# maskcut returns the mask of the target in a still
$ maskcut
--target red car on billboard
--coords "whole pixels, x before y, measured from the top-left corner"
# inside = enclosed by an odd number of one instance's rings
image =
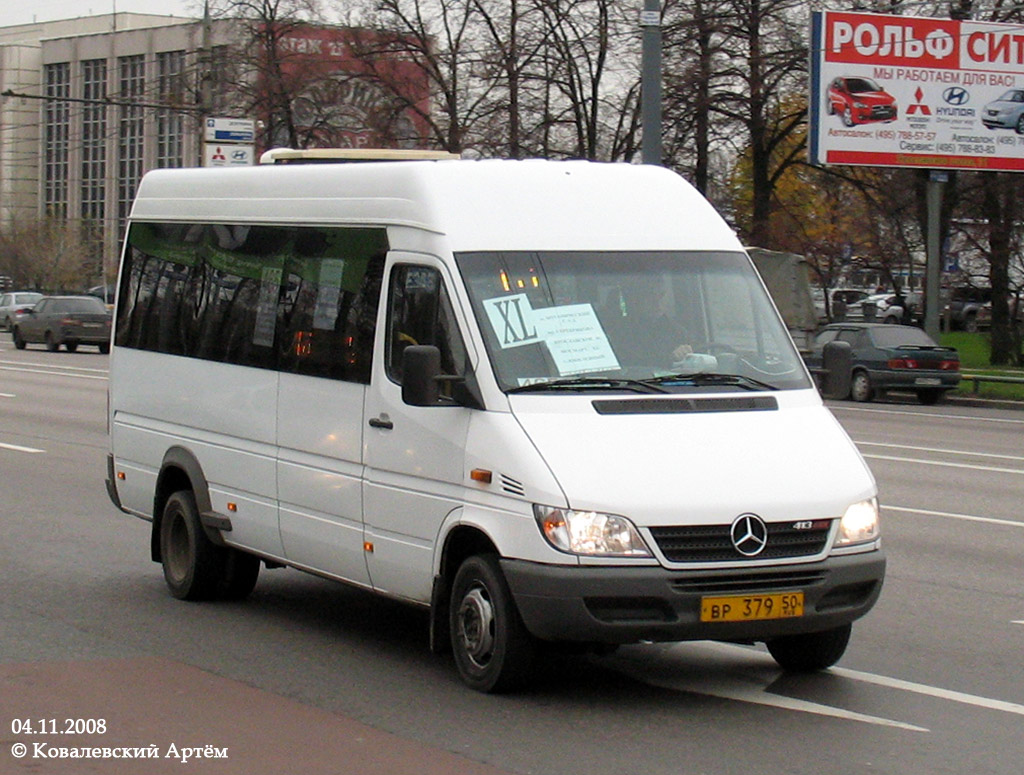
[[[842,76],[832,80],[827,89],[827,110],[830,115],[839,115],[844,125],[850,127],[864,123],[880,121],[892,121],[897,118],[898,112],[895,98],[886,92],[872,79],[861,76]]]

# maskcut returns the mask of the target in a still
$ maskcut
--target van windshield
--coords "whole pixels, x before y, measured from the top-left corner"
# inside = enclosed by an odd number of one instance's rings
[[[504,391],[538,390],[571,387],[606,389],[642,385],[673,392],[750,389],[801,389],[811,386],[802,362],[745,253],[728,252],[474,252],[455,255],[499,383]]]

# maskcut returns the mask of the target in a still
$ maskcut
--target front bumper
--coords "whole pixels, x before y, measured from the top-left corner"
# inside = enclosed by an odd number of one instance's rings
[[[543,640],[620,644],[642,641],[723,640],[759,641],[790,634],[824,631],[849,623],[867,613],[880,595],[886,563],[883,551],[829,558],[820,562],[761,568],[681,572],[646,566],[556,566],[504,559],[501,565],[527,630]],[[746,622],[701,622],[700,617],[702,597],[713,596],[777,593],[803,591],[805,612],[802,617]]]

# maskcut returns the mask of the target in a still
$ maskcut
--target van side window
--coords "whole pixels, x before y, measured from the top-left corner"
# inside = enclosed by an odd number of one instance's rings
[[[384,229],[303,227],[235,224],[135,223],[130,227],[123,262],[115,338],[115,345],[214,361],[364,383],[369,381],[372,346],[387,241]]]
[[[434,345],[440,349],[442,373],[461,375],[465,374],[466,352],[448,294],[439,272],[429,267],[406,265],[395,266],[391,275],[388,317],[386,372],[393,381],[400,382],[402,353],[408,345]]]

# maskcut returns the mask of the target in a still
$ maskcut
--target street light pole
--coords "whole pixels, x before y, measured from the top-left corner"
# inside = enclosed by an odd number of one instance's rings
[[[644,10],[640,12],[640,25],[643,31],[641,104],[642,130],[642,139],[641,154],[643,163],[648,164],[660,165],[662,160],[661,130],[662,126],[661,97],[661,45],[662,45],[660,0],[644,0]]]

